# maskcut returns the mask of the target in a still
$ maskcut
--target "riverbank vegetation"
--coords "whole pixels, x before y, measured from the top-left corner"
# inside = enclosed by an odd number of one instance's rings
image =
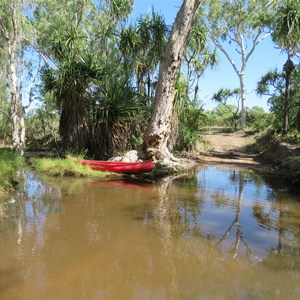
[[[0,149],[0,194],[4,193],[3,192],[8,190],[18,183],[18,180],[17,171],[25,165],[24,159],[20,156],[15,155],[11,150],[7,149]]]
[[[149,134],[149,126],[154,114],[163,113],[154,108],[158,101],[159,71],[172,32],[162,15],[154,10],[133,20],[130,14],[134,4],[134,0],[72,1],[13,1],[3,0],[0,5],[0,139],[2,144],[11,146],[18,155],[28,151],[50,151],[60,158],[69,151],[79,154],[85,151],[88,157],[105,160],[114,156],[121,156],[129,150],[136,149],[142,145],[145,149],[145,135]],[[268,131],[269,141],[273,141],[292,144],[297,148],[300,141],[300,68],[299,59],[300,33],[300,1],[239,1],[240,5],[232,6],[232,1],[215,0],[201,3],[199,8],[199,1],[183,1],[198,10],[178,68],[174,83],[175,95],[172,103],[171,117],[160,116],[167,119],[168,140],[164,141],[170,152],[194,151],[199,141],[204,143],[203,134],[204,129],[217,126],[230,131],[245,131],[257,139],[257,153],[265,152],[270,143],[263,144],[262,136]],[[268,97],[269,111],[265,112],[261,107],[247,107],[244,80],[245,67],[251,63],[249,59],[259,42],[264,39],[270,39],[288,56],[282,70],[275,69],[262,75],[257,85],[257,94]],[[218,68],[219,52],[230,51],[231,37],[236,41],[244,59],[242,69],[235,68],[236,62],[229,60],[240,80],[240,86],[234,89],[222,88],[216,85],[216,91],[212,99],[201,99],[199,82],[208,68]],[[55,175],[82,174],[72,162],[36,160],[35,167]],[[228,30],[233,29],[236,23],[242,31],[239,38],[234,38]],[[213,101],[216,105],[212,110],[205,110],[205,101]],[[225,16],[233,23],[228,27],[221,16]],[[254,46],[246,50],[244,41]],[[144,154],[151,158],[149,148]],[[228,53],[228,58],[233,57],[232,53]]]
[[[47,174],[51,176],[64,176],[81,177],[104,178],[109,176],[109,173],[97,171],[92,170],[89,166],[84,166],[79,162],[82,157],[78,157],[78,161],[74,161],[70,159],[52,158],[39,158],[31,159],[30,162],[31,166],[37,171]]]

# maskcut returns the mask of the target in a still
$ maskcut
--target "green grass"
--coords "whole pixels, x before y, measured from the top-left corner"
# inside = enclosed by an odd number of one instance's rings
[[[83,166],[79,161],[75,162],[69,159],[49,158],[35,158],[31,160],[32,165],[36,171],[47,174],[51,176],[63,176],[82,177],[86,177],[101,178],[108,177],[111,173],[96,171],[92,170],[89,166]],[[78,158],[81,159],[83,158]]]
[[[2,193],[12,187],[17,181],[17,171],[24,166],[24,158],[19,156],[17,156],[10,150],[4,149],[0,149],[0,193]]]

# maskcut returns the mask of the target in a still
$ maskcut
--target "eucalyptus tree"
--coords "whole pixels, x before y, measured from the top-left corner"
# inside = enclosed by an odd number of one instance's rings
[[[6,47],[4,47],[4,44],[3,37],[0,35],[0,48],[0,100],[0,139],[1,141],[5,140],[5,139],[9,133],[11,127],[6,125],[11,123],[10,122],[9,107],[9,102],[7,90],[8,88],[6,80],[7,76],[7,68],[5,63],[3,63],[8,61]]]
[[[20,155],[24,155],[25,143],[25,125],[24,118],[25,108],[22,103],[23,97],[23,81],[25,65],[25,60],[24,55],[27,45],[24,37],[30,33],[30,26],[26,14],[26,8],[24,1],[20,0],[13,1],[3,0],[0,3],[0,39],[2,43],[1,48],[2,55],[4,55],[6,59],[1,61],[2,68],[8,72],[4,71],[5,80],[8,84],[10,94],[9,99],[10,111],[5,110],[1,107],[1,111],[9,120],[11,124],[11,129],[12,145],[15,152]]]
[[[175,95],[175,85],[178,71],[186,44],[194,23],[197,11],[202,1],[200,0],[184,0],[178,12],[174,23],[165,49],[160,63],[158,83],[155,98],[155,104],[150,123],[149,123],[147,131],[145,135],[143,145],[144,151],[148,157],[170,164],[176,160],[172,153],[172,146],[169,142],[171,134],[172,116],[173,107]]]
[[[246,124],[246,96],[245,75],[248,62],[259,43],[271,35],[271,31],[266,32],[265,22],[269,17],[276,6],[277,0],[208,0],[206,3],[205,13],[203,19],[209,35],[212,41],[225,56],[233,68],[239,79],[241,104],[241,127],[244,128]]]
[[[292,58],[299,50],[300,42],[300,0],[286,0],[282,1],[275,13],[274,19],[271,24],[271,28],[273,29],[272,37],[274,42],[287,54],[287,60],[284,65],[283,69],[285,73],[285,82],[284,105],[284,119],[282,131],[284,135],[288,132],[289,122],[290,91],[290,79],[293,72],[295,68],[293,63]]]

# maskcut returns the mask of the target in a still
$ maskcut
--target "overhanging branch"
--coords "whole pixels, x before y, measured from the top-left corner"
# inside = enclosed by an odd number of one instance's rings
[[[11,116],[5,111],[1,109],[0,108],[0,112],[5,115],[5,116],[9,118],[9,120],[12,120]]]

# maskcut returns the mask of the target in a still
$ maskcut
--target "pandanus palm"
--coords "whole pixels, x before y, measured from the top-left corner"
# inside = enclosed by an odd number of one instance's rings
[[[120,47],[126,66],[131,66],[134,70],[136,78],[138,92],[143,98],[153,96],[154,94],[154,75],[162,53],[166,43],[167,27],[163,18],[163,17],[156,13],[152,12],[152,14],[143,15],[137,20],[137,24],[122,30],[120,37]]]
[[[273,37],[274,42],[278,44],[282,50],[287,53],[287,60],[283,67],[285,74],[285,86],[284,113],[283,130],[283,134],[288,133],[289,119],[290,93],[289,94],[290,85],[290,81],[291,75],[294,69],[294,64],[292,58],[296,52],[299,48],[300,42],[300,0],[287,0],[279,7],[276,13],[274,24]]]
[[[101,85],[97,86],[95,97],[100,100],[96,102],[95,113],[95,120],[93,128],[96,134],[94,135],[93,142],[94,153],[99,157],[108,158],[119,154],[120,153],[133,146],[131,138],[138,132],[138,127],[137,125],[139,118],[142,118],[143,109],[138,101],[137,96],[128,82],[127,78],[120,73],[120,70],[115,70],[115,73],[110,76],[106,76]],[[117,73],[118,80],[114,80]]]
[[[48,68],[44,70],[43,75],[44,88],[45,92],[52,92],[57,105],[61,112],[60,117],[59,131],[64,149],[69,150],[81,151],[83,149],[88,149],[90,145],[90,136],[88,120],[88,100],[86,90],[93,79],[98,77],[100,73],[92,54],[84,53],[81,43],[83,37],[78,28],[71,26],[57,33],[53,38],[51,51],[53,54],[53,58],[56,64],[56,68]]]
[[[191,94],[190,93],[190,85],[194,85],[194,101],[198,101],[197,100],[199,89],[199,82],[208,66],[212,68],[218,64],[218,58],[217,53],[215,48],[213,52],[210,51],[209,46],[206,29],[198,18],[195,23],[190,35],[186,49],[184,53],[184,59],[187,65],[187,95]],[[196,79],[191,79],[193,74],[195,75]]]

